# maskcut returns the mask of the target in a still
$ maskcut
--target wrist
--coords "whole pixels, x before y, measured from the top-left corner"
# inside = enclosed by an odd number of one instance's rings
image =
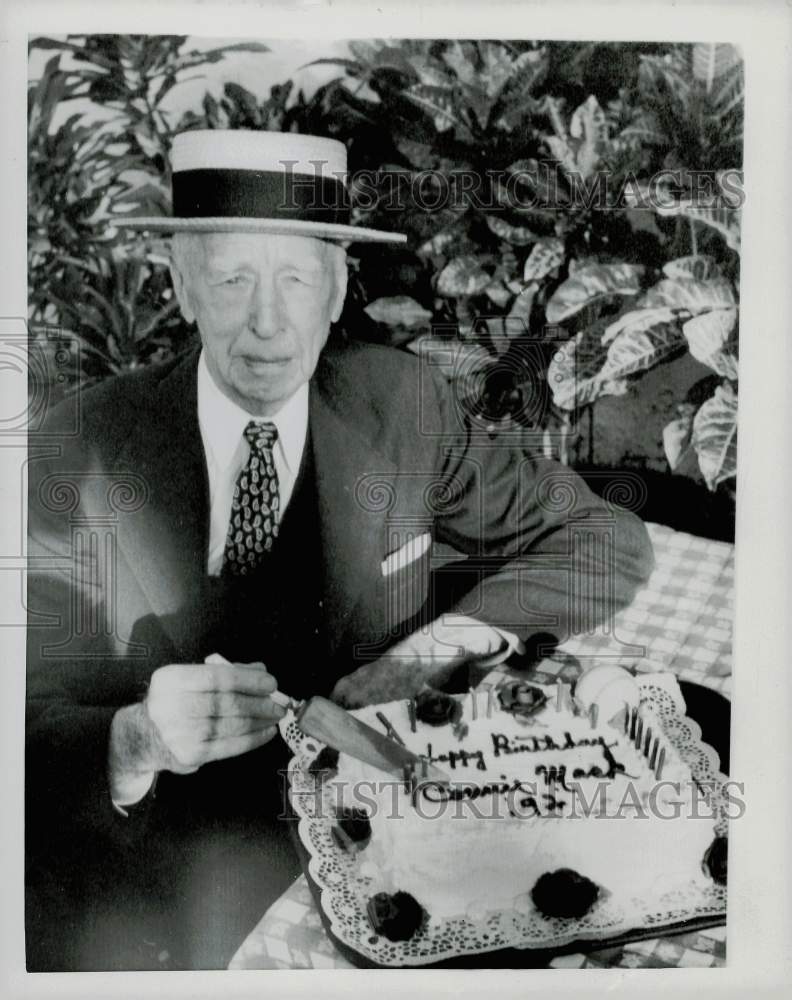
[[[108,756],[108,764],[111,777],[123,775],[130,779],[139,778],[145,775],[151,775],[161,769],[151,732],[151,726],[144,704],[132,704],[119,709],[115,714],[111,723]]]

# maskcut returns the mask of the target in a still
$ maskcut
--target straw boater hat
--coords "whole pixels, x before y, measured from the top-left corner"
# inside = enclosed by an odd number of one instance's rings
[[[407,235],[349,225],[350,207],[346,186],[347,156],[343,142],[306,134],[233,130],[193,130],[175,135],[171,152],[173,216],[126,218],[123,224],[132,228],[168,232],[247,232],[310,236],[330,240],[403,244]]]

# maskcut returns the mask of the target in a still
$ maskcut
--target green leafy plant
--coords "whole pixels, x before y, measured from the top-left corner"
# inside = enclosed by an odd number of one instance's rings
[[[47,62],[40,78],[28,87],[29,314],[32,328],[41,330],[40,350],[78,344],[83,377],[98,378],[170,356],[190,335],[179,314],[166,274],[166,250],[162,241],[132,234],[113,224],[130,214],[155,215],[169,212],[168,166],[171,135],[183,126],[161,108],[166,95],[198,70],[236,51],[268,52],[261,43],[239,43],[205,51],[185,50],[186,36],[137,36],[91,35],[33,39],[31,49],[57,52]],[[79,109],[57,124],[55,117],[79,99]],[[48,336],[52,328],[59,330],[59,339]],[[192,117],[189,124],[206,124]]]
[[[31,319],[74,333],[83,347],[82,376],[96,378],[170,355],[190,337],[171,296],[164,243],[113,225],[128,214],[167,213],[170,137],[184,128],[244,128],[307,132],[342,139],[348,148],[353,223],[402,231],[409,237],[405,249],[349,247],[350,291],[338,331],[341,336],[381,341],[438,357],[473,419],[491,431],[544,430],[547,450],[570,462],[585,460],[585,425],[591,433],[595,403],[605,395],[639,391],[644,373],[689,351],[712,369],[712,378],[684,399],[664,436],[670,468],[690,472],[692,459],[712,489],[733,474],[736,411],[739,214],[726,188],[741,164],[743,66],[733,46],[452,40],[352,41],[349,59],[318,60],[336,66],[339,74],[308,96],[285,80],[264,100],[229,82],[218,99],[207,93],[179,117],[163,111],[163,98],[203,65],[241,48],[266,54],[266,45],[247,44],[187,52],[184,36],[70,36],[67,40],[35,39],[33,47],[57,51],[29,92]],[[81,112],[62,118],[63,105],[86,96],[101,115],[92,121]],[[670,170],[661,202],[645,199],[654,177]]]
[[[470,412],[493,430],[529,420],[554,430],[555,451],[567,462],[579,454],[582,421],[600,396],[631,391],[643,372],[686,351],[728,369],[736,325],[723,334],[730,346],[703,358],[702,340],[714,336],[709,324],[729,325],[735,315],[739,213],[724,200],[718,182],[724,168],[740,165],[742,141],[742,64],[733,46],[671,46],[662,51],[630,49],[631,73],[585,96],[564,74],[558,46],[502,42],[351,43],[353,58],[342,63],[356,89],[331,85],[320,98],[326,124],[337,118],[352,137],[353,168],[378,168],[382,184],[356,215],[366,225],[397,226],[409,234],[411,251],[393,267],[392,294],[375,294],[383,282],[381,258],[374,281],[360,260],[363,310],[376,327],[368,333],[419,351],[426,348],[441,352],[447,372],[468,380],[471,365],[491,372]],[[652,281],[683,266],[682,257],[699,261],[685,281],[704,282],[688,302],[650,309]],[[717,471],[703,457],[713,436],[702,431],[714,404],[707,403],[685,448],[667,455],[675,470],[692,442],[710,488],[733,473],[733,447],[727,446]],[[657,211],[635,206],[635,196],[650,177],[673,170],[673,189]],[[537,392],[535,366],[518,363],[527,341],[542,350],[552,392],[543,408],[530,405]],[[414,183],[423,173],[453,195],[434,210],[414,196]],[[594,46],[563,46],[564,62],[586,80],[583,68]],[[699,273],[707,258],[712,275],[719,269],[723,301],[709,302],[715,278]],[[692,188],[704,178],[710,180],[711,204]],[[403,180],[398,215],[392,211],[394,181]],[[466,191],[463,180],[472,173],[483,181],[474,193]],[[612,46],[606,52],[617,66],[626,47]],[[668,277],[654,288],[658,300],[672,288]],[[706,238],[704,230],[725,238],[725,248]],[[720,374],[736,389],[736,370]],[[732,400],[724,386],[716,398]]]
[[[697,383],[677,406],[677,416],[663,430],[663,444],[671,470],[691,469],[690,458],[695,457],[701,474],[711,491],[736,475],[738,359],[738,303],[740,214],[732,186],[724,186],[724,171],[715,172],[715,192],[709,198],[669,197],[669,192],[652,206],[658,216],[675,220],[682,235],[689,234],[688,254],[664,262],[655,282],[646,287],[643,271],[623,265],[588,264],[580,267],[557,288],[546,309],[549,320],[563,324],[578,317],[574,337],[561,348],[549,366],[548,377],[557,406],[569,414],[570,423],[576,424],[583,410],[605,395],[621,395],[644,373],[687,352],[715,373]],[[732,110],[743,71],[730,46],[694,46],[688,65],[676,59],[658,66],[650,59],[652,73],[666,74],[668,91],[673,87],[683,108],[711,107],[707,122],[715,122],[727,94]],[[699,252],[703,242],[712,254]]]

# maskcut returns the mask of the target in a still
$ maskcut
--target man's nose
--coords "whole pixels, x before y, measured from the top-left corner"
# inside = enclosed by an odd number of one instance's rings
[[[262,280],[257,281],[250,303],[248,322],[250,329],[258,336],[264,338],[272,337],[277,333],[281,311],[276,287],[272,281]]]

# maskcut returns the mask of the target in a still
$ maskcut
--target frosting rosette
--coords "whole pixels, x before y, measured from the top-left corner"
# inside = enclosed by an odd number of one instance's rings
[[[727,881],[728,859],[728,839],[724,836],[717,836],[707,850],[703,860],[703,868],[718,884],[725,885]]]
[[[415,699],[415,714],[418,721],[434,726],[440,726],[448,724],[454,725],[461,719],[463,712],[462,704],[452,696],[436,690],[430,689],[420,692]]]
[[[428,915],[411,894],[398,891],[392,894],[381,892],[370,898],[367,905],[367,913],[373,929],[393,941],[404,941],[412,937],[428,919]]]
[[[526,682],[520,681],[507,685],[499,691],[499,699],[503,709],[516,715],[531,716],[543,708],[547,702],[547,696],[541,688]]]
[[[564,918],[580,918],[588,912],[596,901],[600,893],[599,887],[589,879],[573,870],[564,868],[542,874],[531,891],[531,897],[538,910],[546,916]]]

